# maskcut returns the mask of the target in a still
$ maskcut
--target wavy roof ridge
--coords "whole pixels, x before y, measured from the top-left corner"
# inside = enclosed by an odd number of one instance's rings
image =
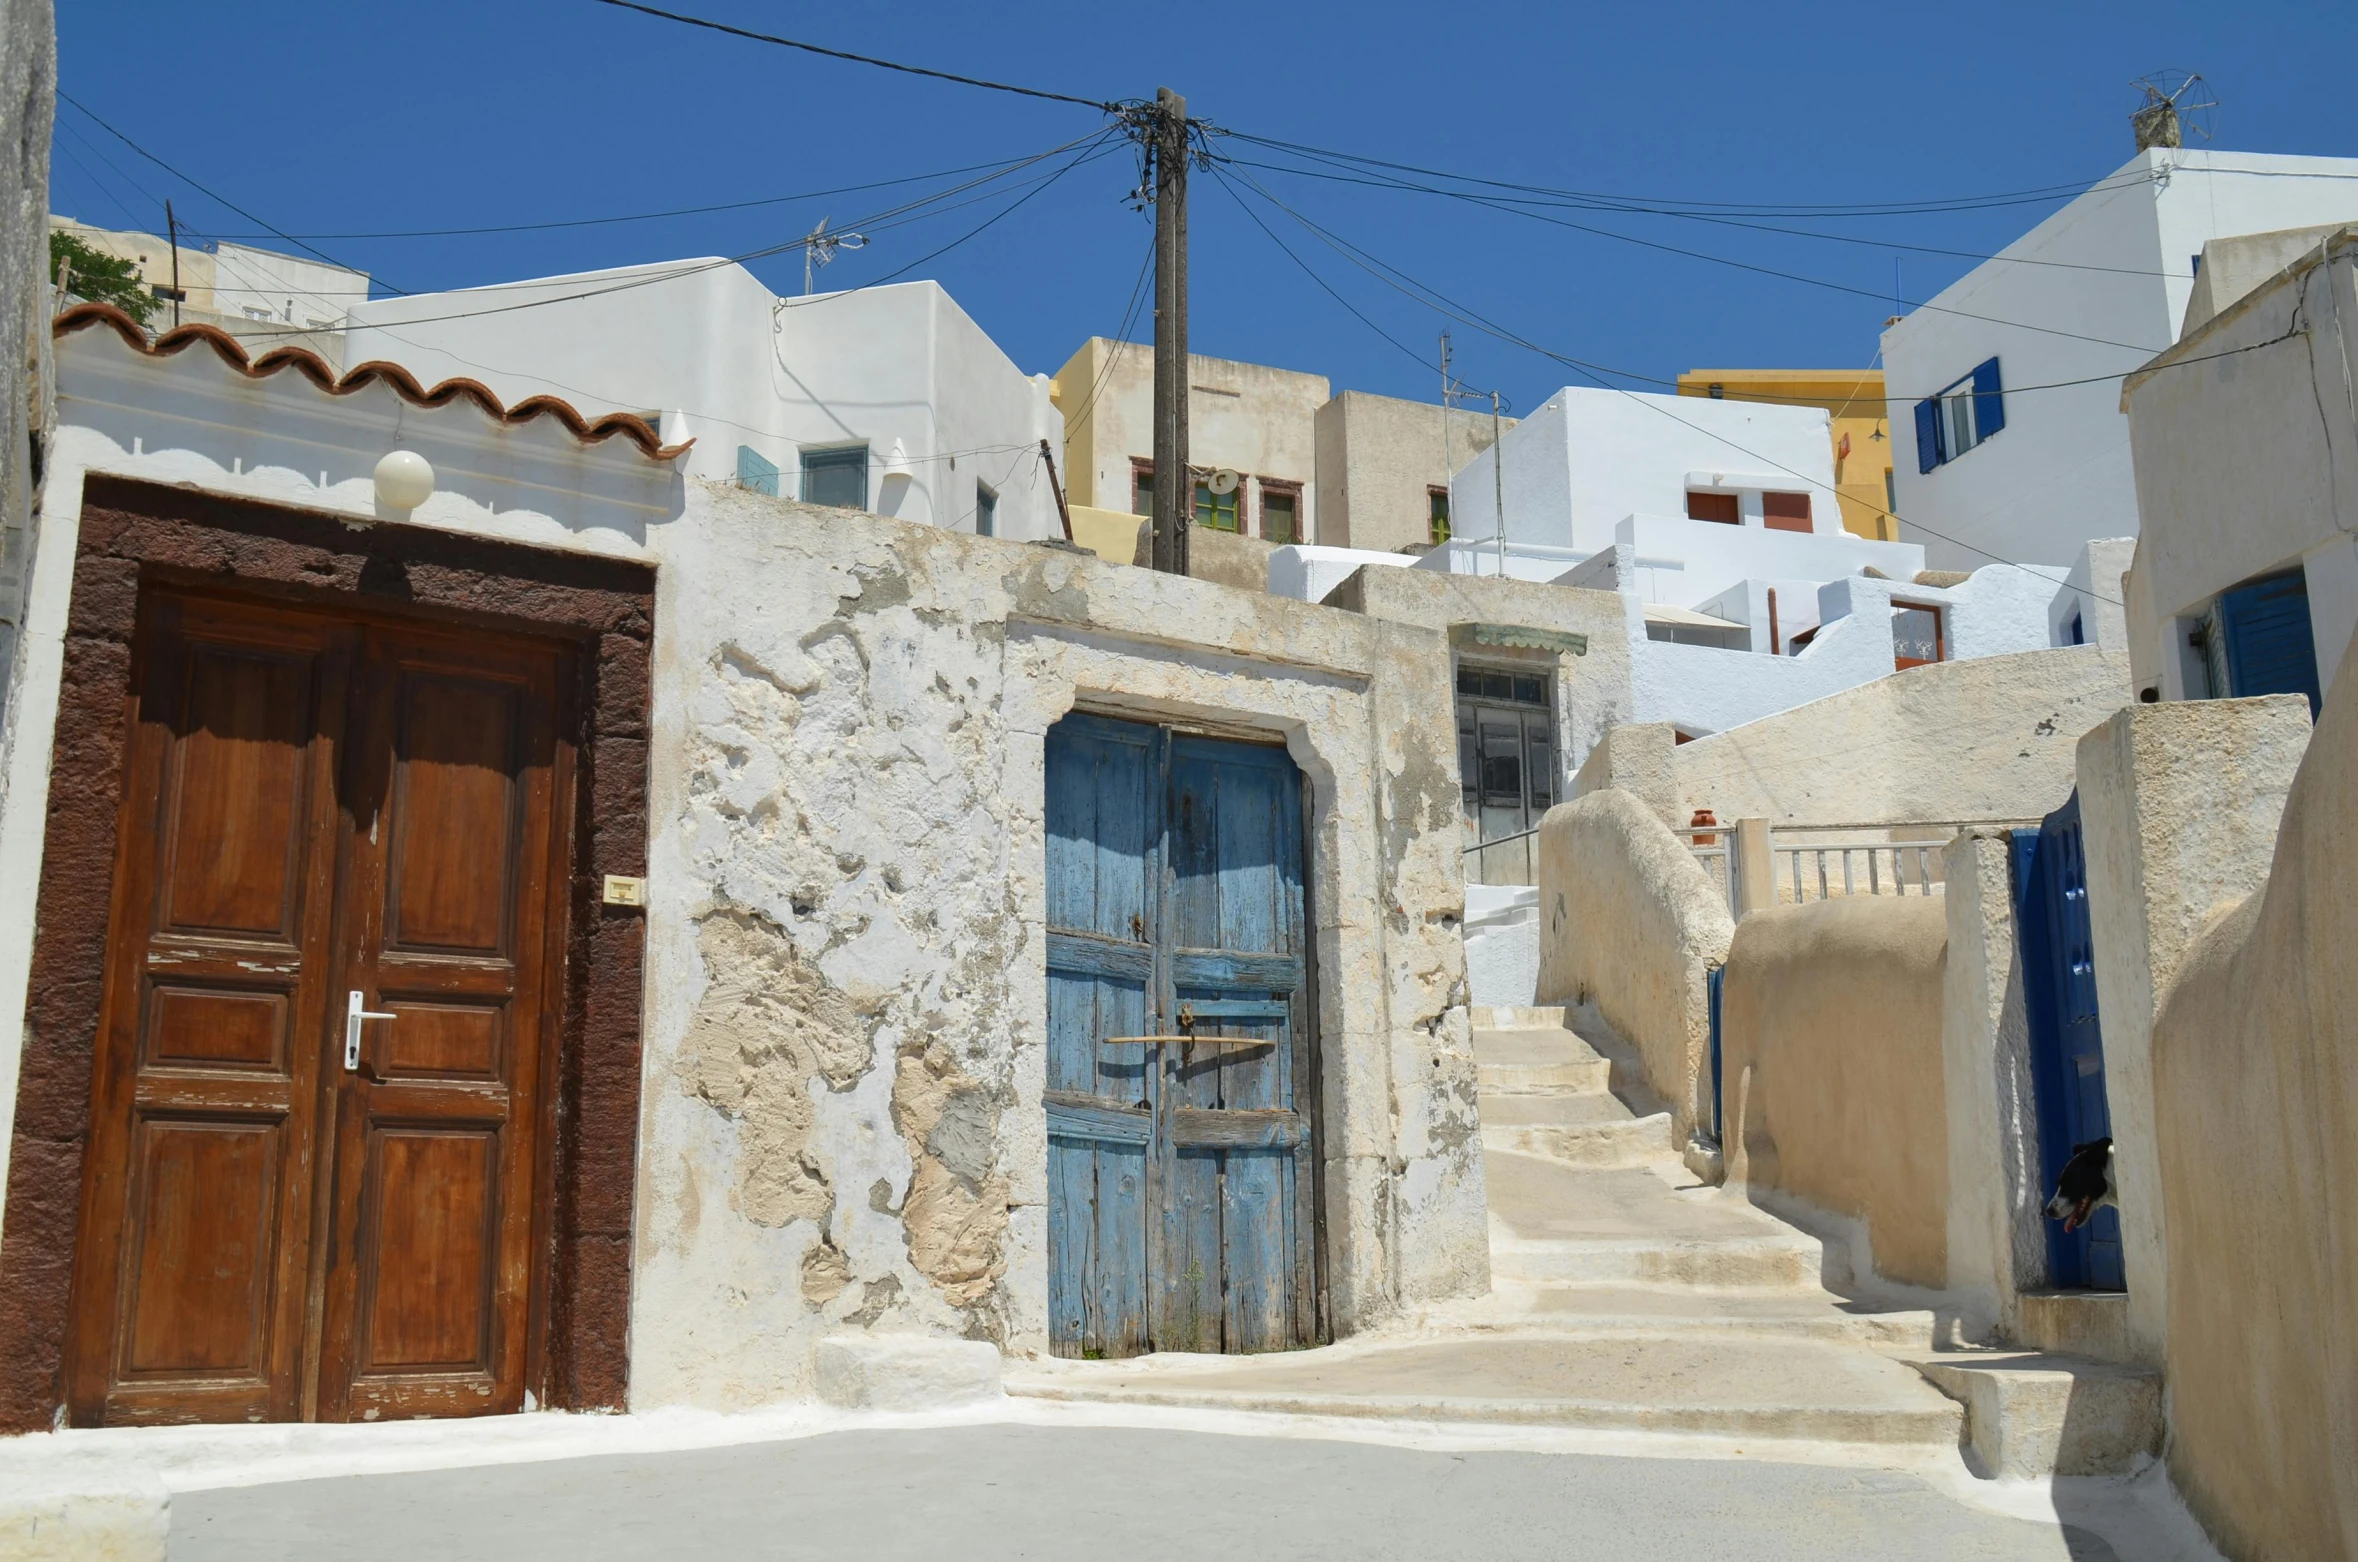
[[[53,336],[60,339],[97,325],[109,326],[131,348],[149,357],[170,357],[202,342],[223,362],[249,378],[262,380],[290,367],[329,395],[349,395],[381,381],[406,402],[421,407],[438,407],[460,399],[471,401],[494,420],[513,426],[552,416],[583,442],[595,444],[620,435],[653,460],[670,463],[694,444],[693,439],[666,446],[644,417],[615,411],[592,421],[562,398],[539,393],[508,407],[487,386],[472,378],[450,378],[426,388],[403,366],[384,360],[369,360],[339,375],[318,352],[290,345],[272,348],[254,357],[226,330],[209,324],[187,324],[153,336],[115,305],[85,302],[60,313],[53,322]]]

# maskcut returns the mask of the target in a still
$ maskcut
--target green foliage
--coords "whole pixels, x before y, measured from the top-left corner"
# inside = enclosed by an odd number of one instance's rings
[[[100,252],[71,232],[53,230],[50,235],[49,280],[54,284],[61,262],[69,267],[68,291],[81,299],[115,305],[144,327],[160,304],[140,276],[135,262]]]

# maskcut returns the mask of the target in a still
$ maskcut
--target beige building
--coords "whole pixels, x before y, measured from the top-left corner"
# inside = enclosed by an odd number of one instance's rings
[[[1317,448],[1313,419],[1330,394],[1323,376],[1210,357],[1190,355],[1189,456],[1196,470],[1195,517],[1205,527],[1282,544],[1319,541]],[[1148,515],[1153,472],[1152,347],[1094,336],[1082,345],[1056,376],[1051,398],[1065,417],[1069,499],[1076,507]],[[1224,493],[1216,477],[1232,471],[1239,481]]]
[[[1320,541],[1333,546],[1404,552],[1446,540],[1449,534],[1449,480],[1493,443],[1491,414],[1356,392],[1343,392],[1318,409],[1316,416],[1317,462],[1324,509]],[[1502,419],[1499,427],[1512,428],[1516,420]]]
[[[369,275],[316,260],[224,242],[205,249],[144,232],[104,230],[64,216],[50,215],[49,230],[67,232],[98,252],[133,262],[140,278],[165,303],[148,321],[159,332],[182,323],[219,326],[257,354],[278,346],[299,346],[341,367],[347,310],[370,297]],[[182,295],[176,315],[169,297],[176,286]]]
[[[1835,484],[1844,530],[1873,540],[1898,540],[1884,377],[1881,371],[1749,369],[1697,369],[1678,377],[1679,395],[1827,409],[1835,464]]]
[[[1199,526],[1276,544],[1300,543],[1411,552],[1448,537],[1448,480],[1493,442],[1490,414],[1350,391],[1331,397],[1325,377],[1218,358],[1190,356],[1189,454],[1196,473],[1194,513]],[[1114,516],[1150,513],[1152,469],[1152,346],[1093,336],[1058,372],[1051,397],[1065,418],[1068,499],[1076,512],[1076,536],[1086,526],[1107,528]],[[1111,529],[1106,549],[1127,558],[1126,536]],[[1216,479],[1224,471],[1237,475],[1233,489]]]

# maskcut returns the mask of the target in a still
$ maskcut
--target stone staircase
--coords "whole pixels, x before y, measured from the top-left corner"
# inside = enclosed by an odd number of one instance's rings
[[[1672,1152],[1670,1116],[1646,1098],[1630,1056],[1575,1033],[1561,1008],[1476,1009],[1475,1034],[1495,1285],[1490,1296],[1432,1309],[1404,1324],[1319,1350],[1253,1358],[1158,1355],[1121,1363],[1044,1363],[1009,1374],[1009,1392],[1050,1398],[1409,1420],[1677,1432],[1727,1437],[1943,1448],[1958,1445],[1963,1411],[1887,1350],[1930,1346],[1931,1315],[1864,1310],[1820,1287],[1820,1244],[1729,1193],[1697,1185]]]

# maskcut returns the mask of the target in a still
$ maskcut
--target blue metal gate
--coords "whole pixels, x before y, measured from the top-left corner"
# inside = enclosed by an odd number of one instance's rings
[[[2013,832],[2013,880],[2044,1186],[2041,1201],[2051,1192],[2075,1145],[2111,1136],[2104,1072],[2080,806],[2076,791],[2063,807],[2046,817],[2039,829]],[[2105,1207],[2073,1233],[2064,1232],[2061,1221],[2047,1221],[2051,1277],[2057,1288],[2125,1289],[2118,1212]]]
[[[1050,1342],[1057,1355],[1115,1358],[1153,1350],[1256,1351],[1311,1343],[1317,1336],[1313,1113],[1300,775],[1283,749],[1180,734],[1140,723],[1074,714],[1051,729],[1046,746]]]

